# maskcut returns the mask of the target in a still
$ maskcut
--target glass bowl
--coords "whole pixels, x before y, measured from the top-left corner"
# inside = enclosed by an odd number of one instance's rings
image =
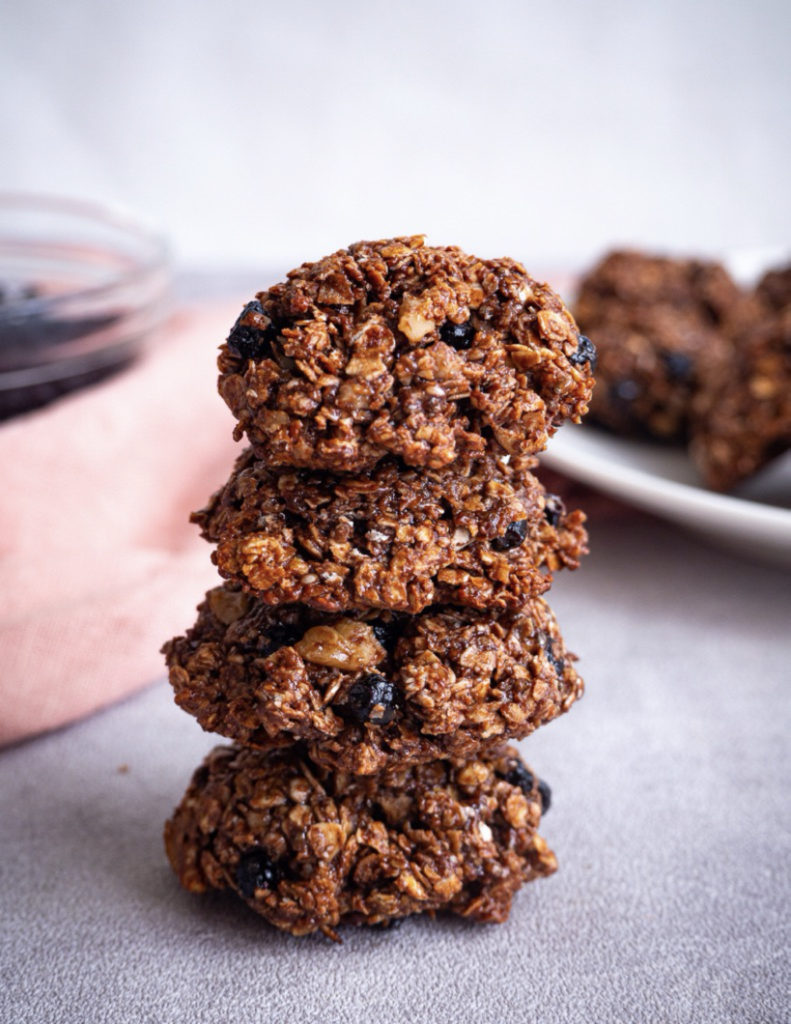
[[[0,420],[46,404],[63,394],[101,380],[130,363],[140,351],[144,339],[162,320],[167,310],[170,285],[169,258],[164,241],[124,216],[94,204],[55,197],[0,193]]]

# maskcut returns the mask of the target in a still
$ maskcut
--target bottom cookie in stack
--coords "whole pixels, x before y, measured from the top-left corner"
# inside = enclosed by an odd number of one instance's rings
[[[504,746],[496,755],[460,762],[442,760],[390,769],[376,776],[360,777],[329,771],[310,761],[299,747],[269,753],[232,746],[215,748],[195,773],[184,798],[165,827],[166,852],[183,887],[197,894],[211,888],[232,890],[273,925],[297,935],[320,931],[337,941],[338,924],[383,925],[412,914],[445,910],[482,922],[501,922],[507,918],[513,896],[523,883],[555,872],[557,860],[537,832],[541,814],[549,807],[549,789],[522,762],[514,748]]]

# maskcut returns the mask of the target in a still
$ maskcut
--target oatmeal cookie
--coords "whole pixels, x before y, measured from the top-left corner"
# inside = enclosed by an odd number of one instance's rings
[[[589,419],[623,434],[645,434],[665,440],[683,440],[687,437],[693,397],[711,369],[731,352],[733,335],[744,328],[755,315],[755,305],[719,264],[694,260],[671,259],[627,251],[610,252],[582,281],[575,311],[581,327],[594,338],[598,352],[597,383]]]
[[[290,272],[286,281],[258,294],[244,309],[219,352],[219,392],[237,418],[236,438],[245,433],[267,465],[314,468],[334,472],[358,472],[369,469],[390,452],[411,466],[439,468],[467,455],[498,449],[521,456],[542,450],[550,434],[566,420],[578,420],[586,411],[593,384],[590,341],[582,339],[571,315],[551,288],[534,280],[513,259],[481,260],[453,247],[429,248],[420,236],[357,244]]]
[[[567,512],[558,496],[547,494],[532,472],[536,460],[517,458],[509,460],[490,456],[438,470],[409,470],[392,458],[381,461],[370,474],[333,476],[306,470],[270,471],[249,448],[238,460],[229,481],[194,518],[206,539],[218,546],[212,556],[223,578],[239,581],[269,605],[301,602],[329,612],[376,607],[416,613],[432,603],[450,603],[482,608],[516,607],[549,587],[553,570],[576,567],[587,548],[583,512]]]
[[[696,400],[690,453],[708,485],[720,491],[729,490],[752,475],[791,447],[791,303],[784,310],[768,317],[741,338],[732,358],[720,365]]]
[[[756,289],[756,293],[760,301],[769,309],[775,312],[780,312],[791,307],[791,264],[775,268],[766,272],[760,280]]]
[[[313,759],[329,768],[369,775],[391,765],[447,757],[470,757],[510,738],[521,738],[565,711],[582,695],[583,683],[574,668],[575,656],[567,652],[552,612],[542,599],[534,599],[519,610],[495,616],[467,609],[438,606],[413,617],[371,612],[366,619],[325,615],[300,605],[271,609],[230,583],[209,591],[193,628],[163,647],[177,703],[210,732],[217,732],[242,744],[266,750],[302,742]]]
[[[488,758],[459,763],[441,761],[389,770],[377,777],[361,778],[330,772],[310,762],[298,748],[272,754],[231,747],[217,747],[197,770],[179,807],[164,827],[167,855],[183,887],[193,893],[229,888],[270,923],[297,936],[319,931],[337,940],[336,928],[341,924],[380,925],[417,913],[446,910],[480,922],[501,922],[508,917],[513,896],[523,883],[554,872],[557,859],[536,831],[549,792],[509,747]]]

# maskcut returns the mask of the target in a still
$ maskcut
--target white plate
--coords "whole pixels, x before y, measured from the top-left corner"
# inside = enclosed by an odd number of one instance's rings
[[[791,452],[781,458],[733,495],[722,495],[708,490],[700,485],[695,471],[684,451],[642,441],[633,441],[613,436],[589,426],[564,426],[551,440],[541,459],[545,465],[633,505],[700,533],[710,540],[744,554],[791,566]]]

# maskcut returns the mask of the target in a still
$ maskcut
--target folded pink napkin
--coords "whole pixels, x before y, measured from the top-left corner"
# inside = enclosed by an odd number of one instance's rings
[[[159,648],[165,640],[193,623],[195,606],[217,578],[208,546],[188,522],[188,511],[199,507],[228,476],[237,447],[231,440],[233,420],[215,390],[215,351],[241,307],[241,301],[179,314],[149,343],[146,354],[130,369],[112,379],[0,426],[0,580],[0,745],[70,722],[159,678],[165,670]]]

